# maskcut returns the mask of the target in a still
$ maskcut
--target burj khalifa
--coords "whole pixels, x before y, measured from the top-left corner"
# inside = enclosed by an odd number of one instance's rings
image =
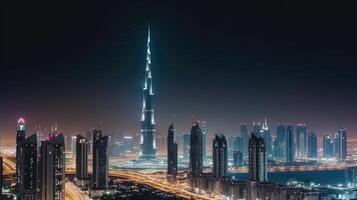
[[[148,31],[147,46],[146,59],[145,80],[143,90],[143,101],[141,121],[141,128],[140,151],[140,158],[148,160],[156,159],[156,154],[157,150],[156,143],[156,133],[154,115],[154,96],[152,83],[151,64],[150,36],[150,26],[149,24]]]

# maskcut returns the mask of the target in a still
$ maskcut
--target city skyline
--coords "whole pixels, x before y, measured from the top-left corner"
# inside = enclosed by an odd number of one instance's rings
[[[247,11],[237,15],[230,9],[224,14],[208,22],[199,21],[201,16],[207,16],[210,10],[214,10],[213,5],[207,4],[207,10],[196,12],[198,5],[194,4],[186,17],[174,10],[168,4],[152,5],[130,4],[122,15],[132,16],[129,11],[136,8],[144,12],[139,15],[137,20],[130,19],[126,21],[113,16],[121,16],[113,9],[100,7],[93,15],[86,12],[78,12],[79,5],[51,7],[46,11],[40,10],[41,6],[29,5],[34,12],[28,19],[24,17],[28,11],[22,5],[9,5],[4,14],[6,21],[1,22],[5,29],[0,41],[4,46],[1,79],[1,92],[0,135],[15,139],[16,118],[25,116],[28,132],[36,123],[48,128],[57,120],[60,132],[72,135],[85,132],[90,129],[98,126],[101,114],[105,115],[103,128],[106,133],[119,133],[132,136],[140,132],[140,120],[141,89],[143,85],[143,75],[142,70],[145,65],[145,46],[147,21],[151,21],[152,29],[153,72],[156,107],[157,134],[165,135],[167,127],[171,122],[171,115],[176,114],[175,127],[179,133],[190,131],[193,114],[196,120],[205,120],[210,135],[220,132],[227,134],[239,134],[240,122],[246,122],[250,129],[253,121],[263,121],[267,116],[271,132],[275,136],[277,123],[306,123],[308,130],[317,134],[320,139],[324,133],[333,134],[340,128],[347,128],[350,138],[355,138],[357,130],[355,126],[357,96],[355,90],[356,82],[353,77],[355,61],[353,54],[356,42],[350,32],[347,6],[333,7],[325,4],[320,14],[328,20],[334,16],[326,11],[338,9],[336,15],[347,9],[346,15],[342,15],[337,19],[343,19],[346,26],[341,27],[340,21],[324,25],[324,19],[312,15],[310,20],[293,15],[300,11],[291,7],[292,15],[284,19],[278,17],[286,12],[278,8],[269,8],[277,12],[276,16],[271,14],[263,20],[259,15],[247,20]],[[68,11],[67,15],[62,15],[65,24],[48,24],[48,20],[60,21],[56,14],[62,13],[61,8]],[[27,34],[21,34],[20,28],[10,25],[16,24],[30,28]],[[149,8],[157,13],[149,16],[144,8]],[[160,20],[169,11],[173,12],[167,19]],[[100,27],[99,32],[89,23],[93,22]],[[49,14],[47,19],[41,18],[41,14]],[[19,16],[11,18],[11,11]],[[87,8],[94,9],[92,4],[87,4]],[[107,16],[101,16],[105,11],[109,11]],[[264,27],[264,31],[252,25]],[[43,28],[46,23],[49,27]]]

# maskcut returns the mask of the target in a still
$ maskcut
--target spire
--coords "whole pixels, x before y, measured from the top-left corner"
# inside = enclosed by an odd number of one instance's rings
[[[150,22],[148,25],[148,31],[147,46],[147,54],[146,67],[146,71],[151,72],[150,66],[151,64],[151,56],[150,41]],[[149,77],[151,78],[151,74],[148,75],[150,75]]]

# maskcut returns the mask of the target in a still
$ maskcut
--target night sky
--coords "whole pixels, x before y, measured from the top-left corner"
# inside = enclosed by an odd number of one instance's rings
[[[287,3],[280,1],[255,1],[247,0],[224,4],[194,3],[180,4],[169,1],[126,3],[45,3],[39,0],[35,3],[1,4],[1,36],[0,109],[0,135],[14,138],[16,133],[16,119],[23,115],[28,121],[28,131],[37,123],[47,128],[57,119],[60,131],[66,134],[82,133],[91,128],[98,127],[99,116],[104,115],[104,131],[126,134],[139,133],[146,46],[147,23],[151,21],[152,35],[152,66],[154,82],[156,120],[159,132],[165,134],[174,112],[176,116],[175,122],[179,132],[190,130],[192,114],[195,119],[206,120],[211,134],[220,131],[238,135],[240,122],[262,121],[267,117],[274,134],[276,122],[306,123],[310,129],[320,135],[325,132],[334,133],[338,127],[347,127],[350,137],[357,137],[357,33],[355,5],[342,1],[327,1],[323,4],[303,2],[299,4],[294,1]]]

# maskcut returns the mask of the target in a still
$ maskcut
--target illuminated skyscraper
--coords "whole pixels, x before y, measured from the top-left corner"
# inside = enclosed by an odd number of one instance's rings
[[[249,173],[250,181],[259,182],[265,182],[268,180],[267,161],[266,151],[264,141],[264,139],[252,133],[249,142]]]
[[[307,156],[308,141],[307,140],[307,129],[305,124],[298,124],[296,130],[296,148],[297,156],[301,158]]]
[[[201,174],[203,169],[202,150],[202,134],[199,122],[194,122],[191,130],[190,139],[190,164],[189,162],[190,171],[193,175],[197,175]]]
[[[240,132],[242,139],[242,147],[243,159],[246,160],[248,159],[248,142],[249,144],[248,129],[246,123],[241,123],[240,126]]]
[[[34,134],[22,141],[19,148],[20,150],[20,167],[19,165],[20,175],[19,191],[20,199],[23,200],[27,200],[36,199],[37,189],[37,158],[38,154],[37,149],[37,136],[38,135]]]
[[[18,187],[21,181],[20,168],[20,156],[21,158],[20,150],[20,146],[23,141],[24,141],[26,136],[25,131],[25,122],[24,118],[19,118],[17,122],[17,129],[16,146],[16,181],[17,189],[19,189]]]
[[[61,133],[47,140],[41,142],[41,147],[40,149],[41,153],[39,165],[40,168],[39,173],[39,189],[40,193],[39,195],[39,199],[44,200],[65,200],[64,188],[65,180],[64,181],[65,175],[65,148],[64,137]]]
[[[312,158],[316,158],[318,157],[317,152],[317,137],[315,133],[311,132],[309,132],[308,135],[308,150],[307,157]]]
[[[323,157],[327,158],[329,157],[333,157],[334,155],[334,142],[333,138],[329,135],[324,135],[323,138]]]
[[[212,157],[213,161],[213,167],[212,172],[213,176],[218,178],[225,177],[227,176],[228,166],[228,154],[227,143],[226,139],[223,134],[221,135],[216,135],[214,140],[213,141],[213,153]]]
[[[177,170],[177,156],[178,146],[176,142],[176,130],[173,125],[174,124],[171,124],[168,131],[167,142],[167,171],[168,179],[173,181],[176,180]]]
[[[295,151],[294,134],[294,126],[292,125],[287,125],[286,130],[286,162],[294,162],[295,160]]]
[[[341,161],[345,161],[347,157],[347,130],[344,128],[340,128],[336,134],[335,135],[335,140],[334,142],[335,146],[334,151],[335,149],[335,155],[337,159]]]
[[[150,25],[148,29],[147,48],[146,64],[145,77],[145,81],[143,91],[143,102],[141,122],[141,133],[140,148],[141,146],[140,153],[140,158],[145,159],[155,159],[157,151],[156,142],[156,133],[154,115],[154,97],[152,81],[151,66],[151,61],[150,38]]]
[[[93,163],[92,188],[94,189],[103,190],[108,188],[108,166],[109,162],[108,153],[108,144],[109,140],[108,136],[103,136],[102,133],[102,129],[98,130],[94,129],[93,132]]]
[[[86,138],[80,135],[77,135],[76,138],[76,178],[79,180],[84,180],[88,178],[88,145],[89,147],[88,141]]]

